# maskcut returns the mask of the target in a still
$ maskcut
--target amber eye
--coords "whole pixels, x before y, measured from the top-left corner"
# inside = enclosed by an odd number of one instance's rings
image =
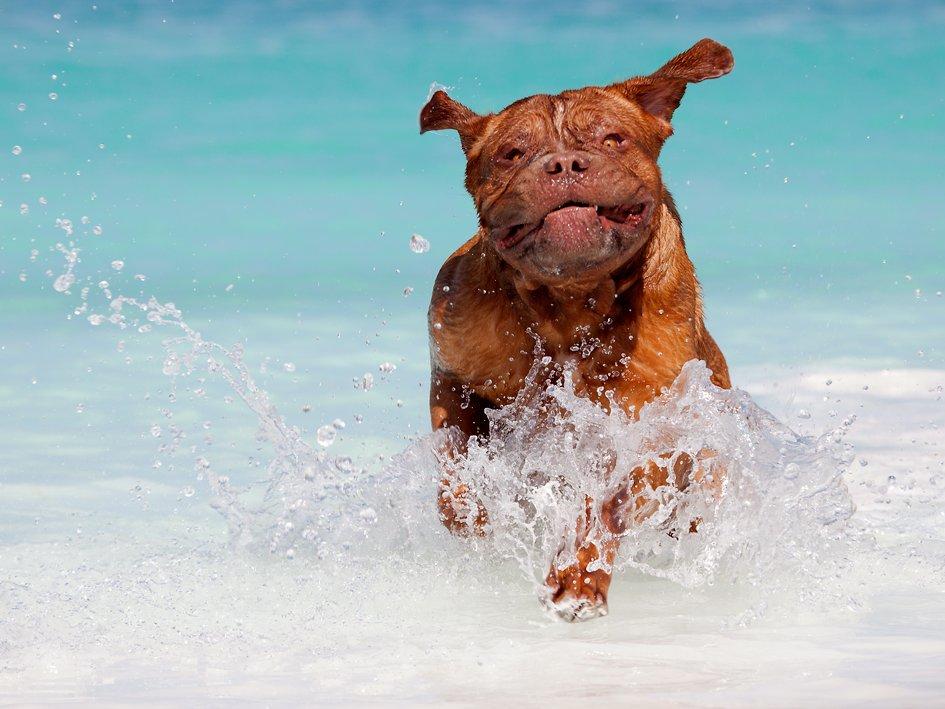
[[[606,147],[612,149],[619,147],[623,141],[623,139],[620,135],[616,134],[609,134],[603,139],[602,144]]]
[[[503,159],[510,162],[516,162],[521,159],[524,155],[523,151],[516,148],[512,148],[503,154]]]

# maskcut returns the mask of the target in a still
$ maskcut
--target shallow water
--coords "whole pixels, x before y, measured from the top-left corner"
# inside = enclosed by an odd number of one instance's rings
[[[163,471],[124,478],[111,474],[68,481],[62,473],[49,482],[4,482],[7,528],[0,563],[3,573],[4,694],[9,700],[74,695],[124,701],[135,699],[186,701],[196,697],[337,701],[374,698],[407,702],[551,701],[583,696],[712,704],[819,700],[827,693],[843,701],[930,701],[940,696],[945,606],[942,601],[941,476],[941,370],[866,372],[834,368],[806,373],[766,369],[744,373],[755,398],[804,430],[856,412],[846,438],[857,454],[845,478],[858,510],[844,529],[857,544],[843,544],[848,560],[834,586],[815,588],[815,574],[801,579],[809,594],[802,602],[778,567],[759,589],[722,569],[712,583],[680,583],[639,570],[620,570],[611,592],[609,617],[570,626],[546,619],[520,566],[445,535],[421,496],[410,499],[420,518],[403,518],[403,495],[394,511],[377,507],[380,519],[363,544],[333,547],[327,555],[301,546],[294,558],[252,549],[235,552],[228,544],[227,530],[208,505],[206,487],[186,498]],[[117,437],[112,457],[132,460],[143,445]],[[62,461],[88,461],[87,450],[61,451]],[[755,545],[771,554],[779,549],[774,539],[763,539]],[[120,408],[131,416],[141,405],[131,400]],[[818,568],[839,567],[839,557],[830,557]],[[392,526],[411,535],[388,534]]]
[[[560,703],[591,698],[652,704],[940,703],[945,689],[944,506],[945,277],[938,189],[943,172],[941,11],[933,4],[771,11],[734,3],[711,11],[693,6],[532,6],[513,11],[469,3],[351,6],[347,10],[195,6],[3,6],[0,125],[12,148],[0,173],[0,415],[0,699],[16,703],[95,698],[105,700],[455,703]],[[498,414],[509,434],[475,450],[462,471],[488,498],[494,534],[482,542],[450,538],[434,518],[435,440],[427,436],[425,304],[436,266],[470,231],[475,218],[462,191],[459,148],[445,135],[416,137],[416,112],[430,82],[438,79],[476,108],[494,108],[525,93],[611,79],[650,68],[707,33],[732,45],[737,72],[689,91],[663,162],[686,223],[687,243],[705,287],[708,318],[741,391],[718,392],[693,367],[637,424],[605,416],[560,387],[546,393],[566,415],[550,437],[525,435],[534,405]],[[577,626],[557,623],[542,614],[535,589],[584,495],[610,483],[583,470],[612,455],[631,465],[669,430],[674,449],[718,451],[728,471],[722,494],[663,489],[664,512],[704,520],[700,534],[670,537],[659,515],[624,538],[607,617]],[[428,253],[410,249],[414,232],[430,239]],[[575,51],[548,59],[548,39]]]

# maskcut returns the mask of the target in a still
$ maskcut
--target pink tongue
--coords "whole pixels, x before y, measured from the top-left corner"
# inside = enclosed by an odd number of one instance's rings
[[[576,251],[584,249],[598,241],[602,229],[595,207],[579,207],[573,206],[554,211],[546,216],[540,233],[545,239],[564,251]]]

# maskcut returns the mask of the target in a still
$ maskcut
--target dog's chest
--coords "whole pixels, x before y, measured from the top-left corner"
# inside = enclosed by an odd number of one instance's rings
[[[450,290],[434,299],[431,310],[431,345],[434,365],[466,388],[498,406],[512,402],[524,388],[543,390],[551,383],[560,383],[566,371],[576,393],[608,409],[613,398],[627,411],[639,409],[673,382],[685,362],[694,357],[692,320],[685,311],[635,306],[597,316],[583,309],[536,321],[500,294]]]
[[[608,410],[615,399],[626,411],[638,410],[674,381],[685,359],[664,353],[660,341],[641,342],[626,328],[608,332],[597,332],[582,338],[555,343],[537,337],[533,327],[518,330],[509,322],[499,327],[500,337],[486,338],[471,336],[467,338],[464,378],[470,389],[487,400],[503,406],[513,400],[523,391],[545,391],[549,385],[562,383],[567,379],[577,395],[588,398]]]

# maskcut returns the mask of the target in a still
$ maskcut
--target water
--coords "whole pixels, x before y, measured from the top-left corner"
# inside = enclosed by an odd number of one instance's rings
[[[0,126],[9,143],[0,172],[0,410],[0,698],[18,702],[77,697],[112,700],[459,703],[604,699],[707,704],[941,700],[945,638],[943,518],[943,216],[942,12],[933,3],[760,9],[752,5],[569,5],[403,4],[330,7],[40,3],[27,7],[3,5]],[[437,438],[427,437],[425,300],[438,264],[472,232],[476,218],[461,185],[462,159],[454,137],[417,134],[416,114],[432,80],[477,110],[495,109],[524,94],[611,80],[652,68],[705,34],[728,43],[737,57],[733,75],[689,90],[662,160],[705,292],[709,325],[729,359],[738,391],[720,392],[692,364],[670,394],[634,423],[604,416],[560,386],[545,395],[569,420],[544,437],[527,435],[532,403],[495,414],[504,435],[474,450],[461,472],[486,496],[495,533],[486,540],[454,540],[438,525],[432,500]],[[579,474],[614,455],[631,465],[645,449],[666,444],[667,429],[677,451],[717,450],[728,472],[721,496],[665,489],[663,511],[624,538],[607,618],[574,627],[542,615],[536,588],[584,493],[607,487],[607,476]],[[668,536],[666,525],[702,518],[701,534]]]

